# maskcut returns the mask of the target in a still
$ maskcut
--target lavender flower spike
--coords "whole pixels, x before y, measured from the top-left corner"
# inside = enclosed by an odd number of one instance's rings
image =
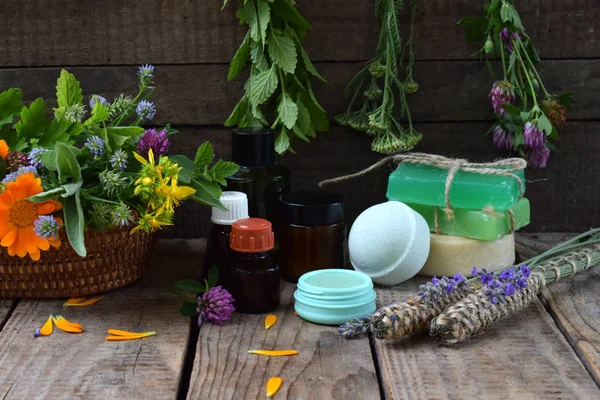
[[[141,121],[149,121],[153,119],[156,113],[155,105],[151,102],[146,100],[142,100],[137,106],[136,108],[136,112]]]
[[[167,152],[170,144],[168,138],[168,134],[165,129],[158,131],[155,129],[149,129],[141,136],[137,146],[140,154],[147,154],[150,149],[152,149],[155,156],[165,155]]]
[[[199,312],[198,323],[200,326],[204,320],[208,320],[219,325],[223,325],[225,321],[229,320],[235,309],[233,305],[234,299],[228,291],[219,286],[210,289],[201,296],[198,297],[198,306],[197,311]]]

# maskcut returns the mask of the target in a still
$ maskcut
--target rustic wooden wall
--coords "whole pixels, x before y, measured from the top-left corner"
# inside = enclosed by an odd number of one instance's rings
[[[167,0],[104,1],[25,0],[18,2],[6,2],[0,9],[0,88],[21,87],[26,98],[53,98],[55,82],[61,68],[66,67],[80,79],[86,94],[100,93],[110,98],[121,91],[136,91],[136,65],[143,63],[156,64],[156,84],[157,123],[170,122],[183,133],[175,140],[174,149],[191,155],[194,148],[204,140],[212,140],[221,156],[229,157],[229,134],[221,125],[242,92],[242,80],[230,84],[226,80],[227,64],[245,32],[236,22],[233,7],[220,11],[221,1]],[[533,208],[531,231],[578,231],[600,224],[599,200],[600,106],[600,4],[595,0],[516,1],[525,25],[544,57],[542,75],[550,91],[574,90],[577,103],[568,123],[561,131],[560,154],[552,154],[548,169],[528,172],[528,192]],[[483,0],[429,0],[420,2],[417,19],[415,76],[422,90],[409,101],[418,128],[425,136],[418,150],[468,158],[476,161],[491,160],[504,155],[494,149],[490,139],[481,137],[489,126],[490,112],[486,98],[491,82],[484,65],[469,57],[476,49],[465,43],[463,31],[455,23],[462,16],[479,15]],[[342,91],[345,84],[373,53],[378,31],[373,15],[373,0],[302,0],[299,6],[314,28],[306,42],[307,51],[330,84],[317,86],[317,95],[332,116],[344,109]],[[282,162],[292,169],[294,188],[313,188],[319,180],[361,169],[379,158],[369,150],[370,137],[333,125],[331,132],[322,135],[310,145],[297,144],[298,156],[285,156]],[[348,218],[351,222],[366,207],[384,200],[387,170],[336,187],[348,198]],[[206,235],[208,209],[195,204],[182,207],[173,235],[189,237]]]

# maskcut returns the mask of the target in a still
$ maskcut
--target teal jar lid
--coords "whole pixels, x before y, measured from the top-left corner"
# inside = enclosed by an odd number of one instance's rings
[[[294,294],[295,300],[295,311],[303,319],[320,324],[333,325],[339,325],[352,318],[360,318],[373,313],[376,309],[375,301],[376,297],[371,278],[367,275],[357,271],[341,269],[325,269],[310,272],[303,275],[299,279],[297,289]]]

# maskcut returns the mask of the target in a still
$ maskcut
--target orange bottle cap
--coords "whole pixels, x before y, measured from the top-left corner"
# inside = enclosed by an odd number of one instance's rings
[[[256,218],[247,218],[236,221],[232,224],[230,238],[230,245],[231,249],[237,252],[248,253],[257,253],[269,251],[274,248],[274,235],[271,222],[264,219]]]

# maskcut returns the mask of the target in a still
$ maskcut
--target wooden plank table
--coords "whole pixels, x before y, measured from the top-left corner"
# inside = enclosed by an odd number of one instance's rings
[[[600,290],[600,267],[546,289],[535,304],[522,313],[459,346],[442,347],[423,334],[394,344],[369,338],[346,340],[335,334],[335,328],[307,323],[293,313],[293,285],[284,283],[281,306],[274,312],[280,320],[267,332],[263,325],[264,315],[235,314],[224,327],[207,323],[197,330],[194,321],[178,315],[178,300],[168,289],[168,285],[181,278],[197,278],[201,272],[204,241],[200,240],[159,241],[152,258],[153,265],[149,274],[131,287],[108,293],[102,301],[89,307],[62,309],[60,300],[0,300],[0,399],[48,398],[63,399],[263,399],[266,381],[273,376],[280,376],[284,383],[274,399],[486,399],[507,398],[530,399],[600,399]],[[33,338],[33,331],[42,325],[48,315],[58,313],[83,325],[87,331],[79,336],[56,331],[51,337]],[[518,253],[523,259],[546,249],[567,237],[562,234],[520,234],[518,238]],[[423,278],[416,278],[393,288],[378,288],[378,306],[413,296]],[[108,328],[157,331],[157,336],[129,342],[105,342],[104,337]],[[299,354],[293,357],[269,357],[246,354],[249,349],[297,349]]]

